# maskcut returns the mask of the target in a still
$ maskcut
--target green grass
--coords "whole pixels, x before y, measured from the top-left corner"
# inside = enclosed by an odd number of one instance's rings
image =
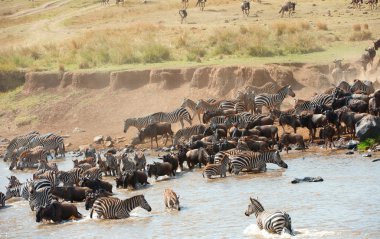
[[[364,151],[374,147],[377,142],[380,142],[380,138],[377,139],[369,138],[365,140],[360,142],[358,146],[358,148],[360,151]]]

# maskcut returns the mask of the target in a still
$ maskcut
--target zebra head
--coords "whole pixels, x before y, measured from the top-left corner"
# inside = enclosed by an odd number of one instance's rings
[[[141,207],[149,212],[152,210],[151,206],[149,205],[144,196],[145,195],[138,195],[137,197],[139,198],[140,206]]]
[[[277,149],[274,153],[273,151],[273,157],[274,163],[283,168],[288,168],[288,166],[281,158],[280,153]]]
[[[295,94],[290,85],[287,87],[287,94],[292,97],[295,97]]]
[[[13,170],[14,167],[17,166],[18,161],[16,157],[13,157],[11,163],[9,167],[9,170]]]
[[[123,132],[126,133],[128,129],[132,124],[133,122],[133,118],[128,118],[130,119],[126,119],[124,122],[124,128]]]
[[[93,193],[91,192],[92,193],[87,193],[85,200],[85,209],[88,210],[92,207],[95,201],[100,195],[101,194],[97,191]]]
[[[259,215],[257,214],[264,211],[263,205],[262,207],[261,203],[257,200],[259,199],[255,199],[251,197],[250,198],[251,204],[248,205],[248,209],[245,211],[245,215],[248,216],[252,215],[250,214],[255,214],[256,217]]]

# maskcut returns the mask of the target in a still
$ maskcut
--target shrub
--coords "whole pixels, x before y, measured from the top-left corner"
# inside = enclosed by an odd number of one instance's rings
[[[371,32],[367,30],[362,30],[364,31],[357,32],[353,32],[349,38],[350,41],[361,41],[368,40],[372,39],[372,34]]]
[[[360,24],[356,24],[354,25],[353,26],[353,30],[356,31],[361,31],[361,27]]]
[[[328,29],[328,28],[326,23],[318,22],[316,25],[318,30],[322,30],[327,31]]]
[[[142,47],[141,51],[142,53],[142,61],[145,63],[154,63],[161,62],[166,60],[170,60],[170,50],[166,47],[160,44],[156,44],[158,43]]]
[[[365,140],[360,142],[358,146],[358,148],[360,151],[364,151],[369,149],[375,146],[377,140],[372,138],[369,138]]]

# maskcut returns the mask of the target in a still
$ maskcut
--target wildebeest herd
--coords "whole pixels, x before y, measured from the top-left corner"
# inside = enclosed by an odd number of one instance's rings
[[[124,133],[132,126],[138,129],[138,142],[143,143],[146,138],[150,138],[152,148],[154,139],[158,148],[158,137],[166,138],[165,145],[171,140],[171,152],[158,156],[155,162],[148,164],[144,152],[131,147],[120,149],[109,149],[105,151],[97,151],[91,148],[85,150],[83,159],[79,160],[79,154],[73,162],[73,168],[67,171],[59,170],[57,163],[48,162],[48,158],[60,156],[65,157],[65,147],[63,137],[53,133],[43,134],[33,131],[10,140],[3,158],[9,165],[10,170],[19,170],[28,169],[35,170],[29,180],[22,182],[14,175],[9,177],[5,194],[0,192],[0,206],[4,207],[7,200],[13,197],[21,197],[29,202],[31,210],[36,212],[36,222],[40,222],[44,219],[56,222],[83,217],[75,206],[66,202],[84,202],[87,210],[91,209],[90,218],[95,211],[99,218],[112,219],[127,218],[135,207],[141,207],[148,211],[153,210],[142,194],[123,200],[113,196],[113,184],[103,180],[103,177],[114,177],[116,188],[142,189],[150,184],[148,178],[175,178],[178,170],[191,172],[197,167],[202,168],[202,175],[206,180],[238,175],[243,172],[248,173],[261,173],[266,171],[267,163],[271,163],[283,168],[289,167],[281,158],[281,150],[289,151],[291,145],[296,145],[299,150],[307,150],[308,144],[296,130],[300,127],[309,129],[309,143],[315,141],[319,130],[319,140],[332,147],[335,140],[345,134],[355,138],[356,123],[368,115],[380,116],[380,90],[375,90],[372,82],[355,79],[351,82],[341,81],[333,87],[306,100],[297,99],[293,107],[282,111],[281,106],[286,97],[296,97],[295,93],[290,85],[280,86],[275,83],[269,82],[259,87],[251,85],[239,90],[234,99],[200,99],[196,101],[185,98],[178,109],[168,112],[159,112],[138,118],[129,118],[124,121]],[[285,231],[294,234],[291,224],[291,218],[285,211],[267,212],[257,199],[250,198],[251,203],[245,213],[247,216],[255,214],[259,228],[279,234]],[[172,189],[168,188],[163,192],[165,207],[180,210],[179,196]],[[171,125],[178,122],[182,125],[178,132],[173,132]],[[375,54],[380,45],[380,39],[374,43]],[[283,127],[281,136],[278,126]],[[200,124],[193,124],[197,119]],[[287,132],[289,125],[292,132]],[[190,125],[185,128],[185,122]]]

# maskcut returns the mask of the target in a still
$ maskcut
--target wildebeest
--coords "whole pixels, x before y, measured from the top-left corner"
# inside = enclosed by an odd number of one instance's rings
[[[279,145],[280,150],[283,147],[281,146],[285,147],[286,151],[287,154],[288,152],[288,148],[290,144],[298,144],[302,149],[304,152],[306,147],[304,141],[303,136],[298,134],[292,133],[285,133],[281,136],[280,140]]]
[[[197,0],[196,6],[199,6],[201,11],[203,11],[207,0]]]
[[[250,4],[249,0],[244,0],[241,4],[241,9],[243,14],[247,16],[249,15],[250,9]]]
[[[56,187],[51,189],[53,190],[51,191],[52,195],[65,200],[66,201],[70,201],[72,204],[75,200],[77,202],[81,202],[85,200],[86,196],[86,194],[93,192],[93,190],[89,188],[85,187]]]
[[[372,69],[373,63],[373,61],[376,55],[376,52],[375,47],[370,47],[365,49],[366,52],[362,54],[360,61],[364,70],[365,73],[367,69],[367,65],[370,64]]]
[[[100,197],[108,197],[112,195],[112,194],[102,189],[100,189],[100,190],[86,194],[85,203],[85,209],[88,210],[91,208],[95,200]]]
[[[112,193],[112,184],[109,183],[98,179],[92,180],[93,179],[83,178],[80,183],[80,186],[83,187],[87,187],[95,191],[98,190],[103,189],[111,193]]]
[[[168,188],[167,187],[164,191],[164,201],[166,208],[180,210],[179,197],[172,189]]]
[[[318,127],[322,127],[327,124],[327,119],[325,115],[319,114],[313,114],[308,113],[304,114],[301,114],[300,117],[300,122],[302,127],[307,127],[309,131],[309,139],[312,143],[315,138],[316,132]]]
[[[201,164],[207,165],[207,164],[209,161],[210,157],[205,148],[198,148],[200,149],[196,149],[190,150],[186,153],[187,163],[189,169],[193,169],[193,167],[197,164],[199,164],[199,169],[201,166]]]
[[[274,145],[278,140],[278,128],[276,126],[272,125],[264,125],[262,126],[257,126],[253,129],[259,130],[260,132],[260,136],[265,136],[267,138],[272,140],[272,145]]]
[[[170,164],[172,165],[172,169],[176,171],[177,171],[179,164],[178,154],[174,154],[170,153],[171,154],[167,154],[161,157],[158,158],[163,160],[163,162],[171,163]]]
[[[165,146],[167,143],[167,142],[169,135],[173,141],[173,132],[171,128],[171,124],[169,123],[154,123],[149,125],[145,128],[143,128],[139,131],[138,136],[141,142],[142,141],[143,142],[146,137],[150,137],[151,139],[151,148],[153,148],[153,138],[155,138],[156,144],[157,148],[158,147],[158,143],[157,138],[158,135],[166,136]]]
[[[60,222],[63,220],[68,220],[72,218],[79,219],[77,218],[82,218],[82,216],[78,211],[76,206],[75,205],[57,202],[53,202],[53,203],[49,205],[45,208],[42,207],[37,211],[36,216],[36,222],[41,222],[43,219],[47,220],[51,220],[54,222]]]
[[[173,169],[171,164],[169,163],[164,162],[164,163],[155,162],[152,164],[148,164],[147,166],[148,176],[150,177],[155,176],[156,181],[158,177],[161,176],[167,175],[168,176],[175,176],[175,172]]]
[[[137,189],[137,185],[139,184],[142,185],[146,185],[150,183],[147,180],[147,176],[144,172],[138,171],[133,171],[135,172],[128,173],[124,175],[120,175],[119,177],[115,179],[116,183],[116,187],[122,186],[123,188],[127,188],[132,185],[133,189]]]
[[[289,18],[293,13],[294,15],[296,3],[294,2],[289,1],[284,5],[282,6],[279,12],[279,13],[283,14],[280,16],[283,17],[284,13],[287,12],[289,13]]]
[[[145,154],[142,151],[138,150],[140,151],[136,151],[134,157],[134,161],[136,166],[136,170],[141,170],[145,172],[146,162]]]
[[[335,148],[333,137],[334,137],[336,133],[335,129],[331,125],[327,124],[320,130],[320,138],[325,140],[324,141],[324,143],[327,151],[328,145],[331,149],[333,145]]]
[[[181,25],[186,19],[188,14],[187,13],[186,8],[182,9],[180,9],[179,12],[179,14],[181,18]]]

